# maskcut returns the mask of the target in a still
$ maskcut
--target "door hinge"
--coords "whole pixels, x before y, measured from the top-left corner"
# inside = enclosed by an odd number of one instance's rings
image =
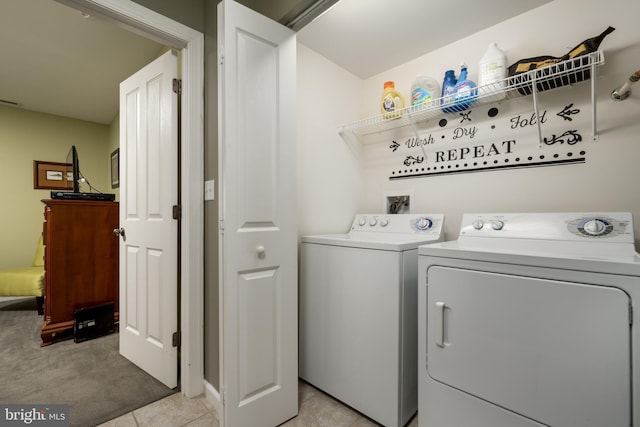
[[[173,205],[172,212],[172,216],[174,220],[181,220],[181,205]]]
[[[181,343],[181,334],[178,330],[178,332],[174,332],[172,335],[172,346],[175,347],[179,347]]]
[[[218,56],[219,65],[223,65],[224,63],[224,48],[225,47],[221,46],[219,48],[219,58]]]
[[[219,229],[220,233],[224,233],[224,220],[220,219],[222,220],[219,220]]]
[[[174,78],[173,81],[173,87],[172,85],[173,90],[176,94],[181,95],[182,89],[181,82],[182,84],[181,79]]]
[[[225,405],[226,391],[224,386],[221,386],[220,391],[220,398],[222,406],[224,406]]]

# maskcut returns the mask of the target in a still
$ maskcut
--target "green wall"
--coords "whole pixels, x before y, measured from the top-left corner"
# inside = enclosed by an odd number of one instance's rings
[[[92,186],[103,192],[111,192],[109,173],[109,126],[46,114],[31,112],[17,108],[0,106],[0,193],[3,197],[0,227],[1,242],[0,247],[0,269],[23,267],[31,264],[38,239],[43,227],[43,205],[40,200],[50,198],[50,190],[34,190],[33,161],[37,160],[64,163],[71,146],[75,145],[78,151],[81,171]],[[87,185],[83,184],[81,191],[89,191]]]
[[[290,20],[294,18],[315,3],[316,0],[273,0],[269,1],[259,0],[237,0],[235,1],[273,20],[281,23],[287,25]]]
[[[119,149],[120,142],[119,137],[120,133],[119,126],[120,123],[119,118],[119,114],[116,114],[108,129],[108,145],[107,150],[109,154],[109,160],[112,153],[117,149]],[[111,175],[110,162],[107,166],[108,170],[109,188],[107,192],[111,193],[115,193],[117,202],[119,201],[120,191],[120,187],[111,188],[110,181],[111,183]]]
[[[182,0],[178,1],[174,0],[133,0],[134,2],[159,13],[203,33],[204,29],[204,21],[203,17],[204,7],[204,0]]]
[[[218,220],[219,216],[218,207],[218,195],[216,189],[216,201],[204,201],[204,257],[205,261],[204,282],[204,316],[205,320],[204,339],[205,358],[204,362],[205,380],[220,391],[220,366],[219,301],[219,281]],[[205,6],[205,115],[204,174],[204,179],[219,182],[218,167],[217,119],[218,115],[217,76],[217,1],[209,0]]]

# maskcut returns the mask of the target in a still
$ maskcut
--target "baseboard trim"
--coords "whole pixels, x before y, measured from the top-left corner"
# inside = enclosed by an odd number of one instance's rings
[[[214,406],[219,418],[222,408],[220,397],[218,390],[216,390],[214,386],[209,383],[210,382],[205,381],[205,395],[207,400]]]

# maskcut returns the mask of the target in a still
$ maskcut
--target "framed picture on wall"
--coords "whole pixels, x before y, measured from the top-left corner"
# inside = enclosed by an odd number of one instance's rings
[[[110,162],[111,168],[111,188],[119,188],[119,148],[111,152]]]
[[[34,189],[61,190],[68,190],[73,188],[72,165],[72,164],[33,160]]]

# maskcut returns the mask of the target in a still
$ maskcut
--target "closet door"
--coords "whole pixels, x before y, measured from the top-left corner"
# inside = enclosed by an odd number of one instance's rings
[[[178,136],[178,97],[171,87],[177,75],[177,53],[169,50],[120,84],[120,229],[114,231],[120,235],[120,354],[172,389],[178,385],[178,348],[173,338],[178,329],[178,222],[173,215],[173,206],[178,203]]]
[[[296,188],[295,149],[296,63],[296,43],[293,31],[233,1],[223,0],[218,7],[219,74],[220,224],[222,351],[221,381],[223,405],[222,425],[234,427],[270,427],[278,425],[298,414],[298,352]]]

